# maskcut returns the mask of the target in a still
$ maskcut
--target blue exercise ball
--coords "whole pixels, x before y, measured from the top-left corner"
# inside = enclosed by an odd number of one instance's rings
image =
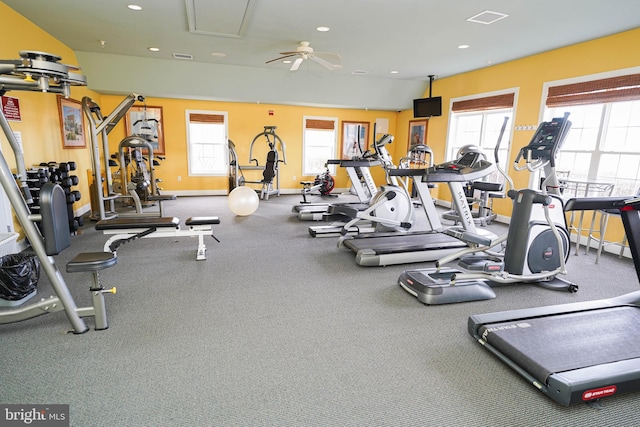
[[[257,210],[259,203],[259,198],[255,190],[245,186],[238,186],[229,193],[228,202],[230,210],[237,216],[248,216],[252,214]]]

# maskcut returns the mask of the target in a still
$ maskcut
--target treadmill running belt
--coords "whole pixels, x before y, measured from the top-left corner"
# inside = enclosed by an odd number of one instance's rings
[[[520,320],[483,325],[478,331],[486,341],[521,367],[542,383],[546,384],[549,375],[570,370],[636,358],[640,358],[640,308],[627,306]]]
[[[382,254],[406,252],[453,248],[463,248],[467,245],[460,240],[448,235],[441,233],[422,233],[418,232],[413,234],[409,233],[405,234],[400,233],[389,235],[377,235],[366,236],[344,240],[343,244],[354,251],[365,249],[373,250],[376,254]]]

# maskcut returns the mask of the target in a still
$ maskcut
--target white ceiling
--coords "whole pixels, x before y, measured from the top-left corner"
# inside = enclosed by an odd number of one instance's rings
[[[410,109],[412,99],[422,96],[428,88],[429,74],[445,77],[639,27],[640,23],[640,0],[273,0],[0,0],[74,50],[91,89],[104,93],[121,94],[135,92],[150,96],[389,110]],[[278,62],[264,64],[282,52],[294,50],[300,41],[309,41],[316,51],[338,53],[343,67],[330,71],[308,60],[295,72],[289,71],[289,65]],[[490,25],[466,21],[485,10],[509,15]],[[174,59],[173,53],[191,55],[193,60]],[[132,3],[141,5],[142,11],[132,11],[125,6]],[[318,33],[317,26],[327,26],[331,31]],[[43,50],[37,46],[24,46],[21,50]],[[437,95],[437,79],[433,86],[433,96]],[[160,52],[150,52],[148,47],[158,47]],[[216,57],[211,53],[225,53],[225,57]],[[468,49],[458,49],[461,44],[469,45]]]

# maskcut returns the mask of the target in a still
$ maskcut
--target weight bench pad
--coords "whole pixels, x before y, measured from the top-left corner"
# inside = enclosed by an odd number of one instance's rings
[[[191,217],[186,220],[185,223],[188,226],[195,225],[193,226],[201,225],[216,224],[220,224],[220,220],[219,217],[213,216],[204,216],[202,217]]]
[[[66,271],[72,273],[76,272],[97,271],[113,266],[117,263],[117,256],[111,252],[88,252],[79,254],[66,264]]]
[[[179,226],[179,219],[175,217],[161,217],[157,218],[151,217],[142,217],[138,218],[117,218],[98,221],[96,224],[96,230],[132,229],[143,228],[154,228],[172,227],[174,228]]]

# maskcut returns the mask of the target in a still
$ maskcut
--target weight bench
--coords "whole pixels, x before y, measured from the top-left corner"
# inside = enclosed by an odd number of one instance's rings
[[[71,238],[68,219],[67,205],[65,192],[59,184],[45,183],[40,189],[40,215],[34,215],[31,220],[40,222],[41,237],[33,238],[38,234],[36,230],[30,242],[40,261],[42,267],[50,280],[56,295],[22,307],[16,307],[0,313],[0,324],[16,322],[59,311],[65,311],[69,320],[73,327],[73,332],[80,335],[89,329],[81,318],[90,316],[94,317],[96,330],[103,330],[108,328],[107,316],[104,299],[104,293],[116,293],[116,288],[104,289],[99,280],[99,271],[111,267],[117,263],[117,257],[115,253],[109,252],[88,252],[80,253],[66,264],[66,271],[70,273],[83,272],[91,272],[93,276],[93,284],[90,288],[92,296],[92,307],[77,307],[61,274],[58,269],[53,257],[70,246]],[[34,227],[34,223],[25,223],[26,228]]]
[[[104,235],[112,236],[105,242],[104,251],[116,252],[118,247],[128,242],[142,238],[175,237],[190,237],[197,236],[199,240],[196,256],[196,260],[206,260],[206,246],[204,242],[204,235],[210,235],[218,242],[220,241],[214,236],[212,226],[221,223],[218,216],[203,216],[201,217],[190,217],[184,222],[188,229],[180,229],[180,219],[173,217],[124,217],[98,221],[96,225],[96,230],[102,231]]]

